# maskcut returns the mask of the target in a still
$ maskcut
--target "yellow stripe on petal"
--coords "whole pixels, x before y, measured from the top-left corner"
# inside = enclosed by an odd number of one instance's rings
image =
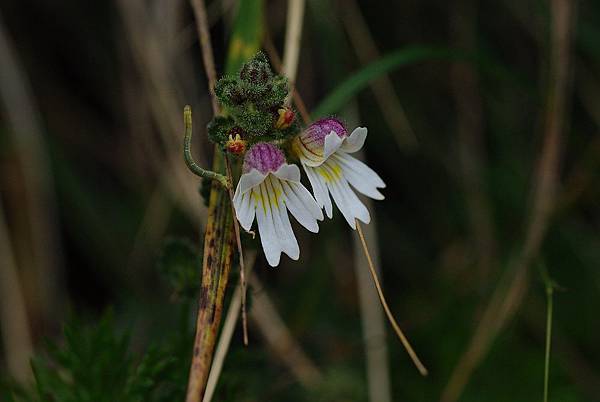
[[[279,209],[279,200],[282,194],[281,190],[274,185],[273,180],[277,180],[270,176],[268,177],[266,189],[269,195],[269,200],[271,208],[271,209],[275,208]]]
[[[317,173],[324,179],[326,183],[336,183],[341,179],[342,175],[342,170],[340,165],[336,163],[326,163],[316,169]]]
[[[264,214],[266,214],[266,207],[264,198],[262,193],[261,190],[264,185],[264,182],[257,187],[253,189],[252,190],[252,197],[255,203],[255,207],[257,210],[259,206],[259,204],[262,209]]]

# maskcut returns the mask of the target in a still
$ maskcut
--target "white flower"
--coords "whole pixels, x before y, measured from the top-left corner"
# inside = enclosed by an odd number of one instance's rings
[[[334,118],[326,118],[313,123],[294,140],[293,149],[299,158],[311,184],[315,198],[321,208],[325,208],[328,217],[332,218],[332,205],[329,193],[333,198],[335,203],[351,227],[356,230],[355,218],[365,223],[371,222],[369,212],[350,186],[366,196],[379,200],[384,198],[377,188],[384,188],[385,184],[375,172],[361,161],[349,155],[361,149],[364,144],[367,134],[367,129],[363,127],[358,127],[349,135],[342,123]]]
[[[244,160],[243,173],[237,186],[233,200],[237,218],[242,226],[246,231],[250,230],[255,217],[257,221],[261,242],[268,263],[272,266],[278,266],[282,251],[295,261],[299,258],[299,246],[292,229],[288,215],[288,209],[299,223],[310,231],[316,233],[319,229],[317,221],[323,219],[322,211],[310,193],[300,182],[300,171],[297,165],[286,164],[283,152],[273,144],[267,143],[257,143],[247,152]]]

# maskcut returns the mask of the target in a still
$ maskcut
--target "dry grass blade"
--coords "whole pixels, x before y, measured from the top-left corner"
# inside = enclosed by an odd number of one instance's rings
[[[389,321],[401,342],[421,375],[425,376],[429,373],[426,368],[420,360],[401,329],[397,323],[387,303],[384,295],[372,260],[364,236],[360,223],[356,220],[356,226],[364,252],[367,259],[371,275],[378,293],[379,298]]]
[[[19,383],[24,384],[31,379],[31,370],[29,366],[29,360],[32,356],[33,352],[32,340],[27,313],[16,264],[7,226],[4,217],[3,207],[0,198],[0,293],[3,299],[0,305],[0,321],[1,333],[5,352],[5,356],[9,374],[16,379]]]
[[[522,301],[529,285],[529,268],[537,255],[547,229],[553,209],[557,186],[561,136],[564,124],[567,93],[567,83],[570,55],[570,45],[574,16],[575,1],[567,0],[552,0],[551,54],[548,93],[544,112],[545,136],[537,171],[531,214],[528,222],[523,250],[508,270],[506,276],[496,289],[466,350],[459,360],[441,397],[441,402],[453,402],[457,401],[475,369],[484,358],[496,336],[510,318],[512,318]]]
[[[264,47],[269,57],[269,58],[275,69],[277,71],[281,74],[282,70],[282,62],[270,36],[269,32],[265,32],[263,42]],[[301,116],[303,120],[306,124],[310,123],[310,115],[303,100],[300,96],[294,85],[292,83],[292,98],[297,109]]]
[[[179,83],[173,79],[175,66],[189,70],[193,67],[189,59],[182,57],[172,58],[173,54],[180,54],[173,48],[177,46],[176,40],[168,40],[169,34],[164,32],[166,26],[174,26],[171,31],[178,31],[179,25],[164,16],[160,20],[142,0],[119,0],[117,4],[123,23],[123,36],[128,41],[123,45],[130,47],[135,71],[130,71],[129,65],[124,70],[132,76],[125,82],[132,87],[126,90],[128,114],[132,120],[130,130],[136,135],[135,144],[141,144],[140,150],[144,153],[145,160],[149,161],[156,175],[167,175],[171,179],[162,181],[176,203],[204,227],[206,219],[206,210],[203,204],[197,202],[196,181],[181,162],[179,143],[180,109],[183,100],[176,95],[182,93],[182,85],[189,85],[194,81],[193,77],[186,77],[186,83]],[[160,142],[156,143],[149,134],[150,130],[139,126],[148,123],[150,119],[156,126],[160,135]],[[181,4],[154,1],[155,5],[166,8],[165,12]],[[132,97],[128,94],[142,91],[143,97]],[[143,119],[135,117],[141,114]],[[168,11],[169,15],[176,13]]]
[[[273,350],[275,356],[283,361],[287,367],[291,369],[294,375],[303,386],[307,388],[313,388],[322,380],[323,376],[316,366],[304,352],[295,340],[290,331],[281,318],[274,304],[265,292],[258,291],[253,298],[253,308],[250,315],[261,331],[263,336],[269,345]],[[263,287],[256,275],[250,274],[250,283],[256,289],[262,289]]]
[[[219,105],[214,90],[217,78],[213,54],[206,9],[203,0],[190,0],[194,11],[199,40],[203,57],[203,61],[205,69],[205,73],[207,77],[209,90],[211,95],[211,103],[214,115],[219,115]]]
[[[25,191],[25,199],[24,208],[27,208],[28,220],[28,230],[31,240],[31,252],[33,259],[32,276],[36,279],[32,291],[38,295],[34,309],[41,311],[42,321],[57,319],[62,315],[64,294],[62,264],[62,247],[60,239],[56,196],[54,192],[54,180],[50,162],[44,141],[45,136],[40,115],[31,92],[30,86],[12,41],[5,29],[1,13],[0,15],[0,101],[3,107],[7,121],[10,126],[17,156],[23,175],[23,183]]]
[[[289,0],[288,3],[287,26],[285,42],[282,74],[288,78],[291,84],[295,83],[297,73],[299,58],[301,44],[302,28],[304,18],[305,0]]]

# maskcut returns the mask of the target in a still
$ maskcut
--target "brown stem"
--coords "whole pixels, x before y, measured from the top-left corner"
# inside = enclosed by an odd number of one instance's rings
[[[529,284],[529,270],[539,251],[550,220],[558,185],[558,170],[561,138],[565,117],[571,36],[574,19],[575,0],[552,0],[551,56],[547,102],[544,109],[545,129],[545,136],[534,184],[534,194],[530,217],[528,221],[524,245],[521,253],[516,259],[495,291],[465,352],[461,357],[441,397],[441,402],[454,402],[458,399],[474,371],[484,358],[498,333],[513,316],[521,304]]]
[[[231,266],[233,254],[233,217],[231,213],[231,209],[229,193],[224,191],[219,184],[213,181],[211,185],[206,232],[204,243],[204,250],[201,287],[192,360],[186,398],[186,402],[201,402],[204,393],[213,356],[217,332],[221,319],[225,292]],[[214,88],[216,81],[216,75],[204,2],[200,0],[192,0],[202,52],[214,113],[219,114],[219,107],[214,92]],[[215,156],[213,166],[213,171],[223,171],[223,159],[221,154],[215,147]]]
[[[211,42],[206,10],[203,0],[192,0],[192,4],[195,12],[199,38],[201,45],[202,53],[211,96],[211,102],[214,115],[218,115],[220,112],[218,101],[214,91],[216,83],[216,73],[214,59]],[[235,216],[235,212],[233,204],[233,191],[230,185],[228,189],[229,200],[231,208],[234,231],[240,263],[240,281],[242,289],[242,311],[243,337],[244,345],[248,345],[247,315],[246,308],[246,284],[244,260],[240,234],[239,224]],[[229,183],[233,183],[233,178],[231,166],[227,155],[224,156],[226,172]]]
[[[268,31],[265,31],[263,41],[263,45],[276,71],[280,73],[282,72],[282,62],[277,51],[270,35]],[[305,124],[310,124],[310,115],[303,100],[296,89],[294,85],[290,84],[292,85],[292,98],[296,107],[302,118]]]
[[[232,261],[233,245],[232,217],[230,213],[229,197],[219,184],[213,181],[211,187],[206,233],[205,237],[201,286],[192,361],[187,392],[186,402],[198,402],[202,400],[211,363],[215,344],[217,331],[219,327],[222,313],[224,297]]]
[[[199,40],[203,57],[203,61],[208,82],[209,91],[211,95],[211,102],[214,115],[218,115],[220,111],[218,102],[214,90],[217,79],[213,53],[212,49],[210,33],[205,5],[203,0],[190,0],[194,11]]]
[[[489,202],[484,186],[483,174],[485,159],[483,139],[483,113],[477,73],[471,64],[464,62],[457,62],[452,65],[451,71],[453,92],[457,108],[458,153],[461,169],[462,182],[464,190],[471,229],[471,242],[476,253],[477,263],[477,272],[481,288],[485,288],[494,261],[495,247],[494,233]],[[457,48],[467,51],[474,51],[476,35],[475,27],[477,6],[473,0],[462,0],[455,3],[454,11],[452,17],[452,24]]]

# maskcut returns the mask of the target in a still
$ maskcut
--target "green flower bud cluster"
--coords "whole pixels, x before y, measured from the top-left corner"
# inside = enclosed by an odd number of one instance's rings
[[[288,81],[285,77],[274,74],[265,55],[261,51],[249,61],[243,65],[237,76],[227,76],[220,79],[216,84],[215,91],[217,98],[223,109],[224,115],[215,117],[208,125],[208,132],[210,140],[218,144],[226,151],[238,155],[255,143],[261,141],[269,141],[284,140],[298,133],[300,126],[294,117],[295,113],[285,105],[285,100],[289,93]]]

